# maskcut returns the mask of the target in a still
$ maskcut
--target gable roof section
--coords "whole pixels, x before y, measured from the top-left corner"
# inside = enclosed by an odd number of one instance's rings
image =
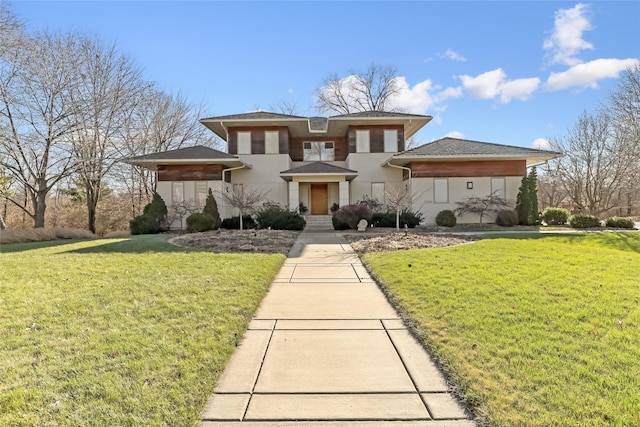
[[[124,160],[127,163],[148,168],[146,169],[157,170],[158,165],[179,164],[221,164],[228,167],[237,167],[244,166],[249,167],[251,166],[243,162],[236,156],[204,146],[200,145],[196,146],[188,147],[132,157]]]
[[[403,165],[416,160],[435,161],[444,160],[526,160],[528,165],[561,157],[562,153],[558,152],[484,142],[446,137],[397,154],[384,164]]]
[[[280,172],[281,177],[286,180],[290,180],[295,176],[301,176],[320,175],[325,176],[329,175],[334,176],[345,176],[349,181],[358,175],[358,172],[353,170],[344,168],[327,163],[318,161],[310,163],[304,165]]]
[[[431,116],[392,112],[377,111],[363,112],[327,117],[306,117],[262,111],[210,117],[201,119],[200,122],[224,140],[228,140],[228,131],[229,127],[266,126],[287,126],[293,136],[317,136],[323,134],[330,136],[343,136],[350,125],[404,125],[406,139],[414,134],[431,120]]]

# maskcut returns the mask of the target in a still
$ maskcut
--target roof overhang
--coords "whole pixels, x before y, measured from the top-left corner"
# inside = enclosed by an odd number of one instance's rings
[[[211,165],[218,164],[223,166],[226,168],[232,168],[241,167],[252,168],[251,164],[244,162],[239,159],[204,159],[200,158],[190,159],[152,159],[137,158],[133,159],[125,159],[124,162],[137,166],[139,166],[153,171],[157,171],[159,165]]]
[[[527,166],[544,162],[562,157],[563,153],[551,152],[524,156],[506,155],[486,155],[430,156],[405,156],[401,155],[393,156],[383,163],[383,167],[389,164],[397,166],[404,166],[412,162],[420,161],[421,162],[457,161],[498,161],[521,160],[526,161]]]
[[[355,173],[311,173],[281,172],[280,177],[286,181],[291,181],[295,180],[304,182],[306,180],[303,178],[314,178],[309,181],[315,182],[319,182],[323,179],[329,182],[350,181],[356,178],[359,174]]]
[[[396,125],[400,124],[404,126],[405,139],[409,138],[419,131],[419,130],[432,120],[432,116],[412,116],[400,117],[396,116],[384,117],[338,117],[329,117],[328,129],[328,133],[332,135],[345,135],[349,126],[386,125]]]
[[[286,118],[246,119],[226,119],[222,120],[214,118],[208,119],[201,119],[200,122],[206,127],[212,131],[221,138],[226,141],[228,140],[228,129],[234,127],[274,127],[285,126],[289,128],[293,136],[301,135],[305,135],[311,132],[308,118],[301,118],[293,117],[291,118]]]

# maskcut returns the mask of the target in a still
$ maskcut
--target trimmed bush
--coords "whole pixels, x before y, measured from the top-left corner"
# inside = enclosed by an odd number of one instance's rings
[[[542,220],[548,225],[562,225],[567,223],[570,217],[570,213],[567,209],[554,207],[548,207],[543,211],[542,216]]]
[[[220,228],[227,229],[240,229],[240,220],[239,216],[235,216],[230,218],[225,218],[222,222]],[[254,219],[249,215],[243,215],[243,229],[256,229],[256,223]]]
[[[570,226],[574,228],[580,228],[578,229],[589,228],[595,228],[600,226],[600,222],[595,216],[587,214],[577,214],[570,217],[569,222]]]
[[[606,227],[615,228],[634,229],[634,222],[632,218],[628,217],[611,217],[607,218],[605,223]]]
[[[208,231],[214,229],[215,224],[215,220],[213,216],[208,213],[203,212],[201,213],[194,213],[188,216],[186,220],[187,226],[187,232],[191,233]]]
[[[368,221],[366,222],[371,222],[371,214],[370,210],[366,205],[360,204],[354,204],[352,205],[347,205],[340,208],[334,215],[335,220],[339,223],[347,225],[347,228],[354,229],[357,229],[357,225],[362,218]],[[336,223],[334,220],[334,229],[338,230],[346,228],[336,228]]]
[[[131,220],[129,225],[131,234],[133,235],[148,234],[153,234],[158,233],[160,228],[158,220],[154,217],[150,215],[143,215],[138,216]]]
[[[267,204],[256,214],[256,220],[260,228],[265,229],[270,228],[274,230],[303,230],[307,222],[296,212],[283,207],[277,204]]]
[[[456,217],[454,212],[450,210],[443,210],[438,213],[436,217],[436,224],[439,226],[452,227],[456,225],[457,221]]]
[[[349,225],[340,221],[334,214],[332,217],[332,222],[334,230],[336,230],[340,231],[350,229]]]
[[[214,221],[211,229],[218,229],[221,223],[221,219],[218,208],[217,203],[213,194],[211,188],[209,188],[207,197],[204,209],[203,208],[203,213],[210,214]]]
[[[395,212],[377,212],[372,214],[371,223],[376,227],[396,227],[396,216]],[[404,229],[405,225],[409,228],[414,228],[419,225],[423,217],[420,212],[413,212],[405,208],[400,215],[400,227]]]
[[[132,235],[143,234],[152,234],[161,232],[168,229],[167,218],[168,210],[164,201],[158,193],[154,193],[152,201],[144,207],[143,214],[130,221],[130,230]]]
[[[504,209],[497,212],[496,221],[495,221],[497,225],[511,227],[519,224],[519,218],[517,213],[512,210]]]

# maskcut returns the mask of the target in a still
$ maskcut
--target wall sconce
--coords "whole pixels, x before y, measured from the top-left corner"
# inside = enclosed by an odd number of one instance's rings
[[[473,189],[473,182],[467,182],[467,189]]]

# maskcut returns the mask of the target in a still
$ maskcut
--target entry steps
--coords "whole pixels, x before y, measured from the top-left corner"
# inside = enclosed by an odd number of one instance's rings
[[[307,215],[304,217],[306,222],[305,231],[333,231],[332,216],[330,215]]]

